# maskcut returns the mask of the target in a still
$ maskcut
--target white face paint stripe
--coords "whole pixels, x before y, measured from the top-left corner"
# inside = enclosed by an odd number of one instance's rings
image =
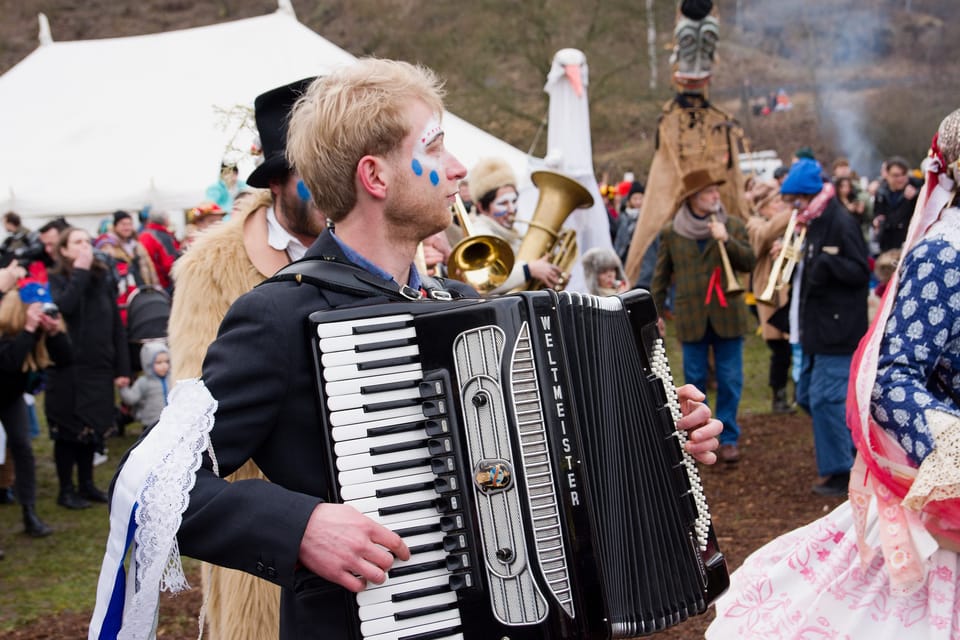
[[[428,122],[424,130],[421,134],[419,140],[422,151],[444,133],[437,117],[433,116]]]
[[[440,181],[440,176],[445,174],[445,170],[438,157],[427,153],[427,148],[444,135],[438,116],[434,114],[428,121],[424,129],[418,137],[418,144],[413,153],[413,171],[418,176],[427,176],[433,186],[437,186]]]

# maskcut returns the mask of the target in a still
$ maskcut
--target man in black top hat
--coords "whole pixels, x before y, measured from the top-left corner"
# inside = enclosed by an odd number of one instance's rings
[[[265,92],[255,99],[255,118],[265,160],[248,176],[247,185],[257,189],[231,216],[229,220],[202,234],[174,267],[177,290],[169,323],[169,339],[174,380],[200,376],[203,359],[220,323],[232,302],[290,262],[301,257],[324,227],[323,216],[310,200],[301,195],[299,174],[291,168],[285,156],[287,124],[292,106],[313,79],[307,78]],[[276,635],[278,590],[275,585],[251,575],[211,565],[203,574],[208,595],[206,615],[209,639],[253,640]],[[231,476],[230,480],[264,479],[258,468],[251,460]]]

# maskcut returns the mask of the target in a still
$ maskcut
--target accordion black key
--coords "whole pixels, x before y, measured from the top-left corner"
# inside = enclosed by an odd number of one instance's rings
[[[730,584],[725,563],[716,541],[695,463],[681,448],[686,436],[674,427],[680,413],[650,294],[642,290],[610,298],[542,291],[485,300],[399,303],[320,312],[310,315],[320,411],[336,493],[327,499],[347,503],[400,534],[411,549],[411,560],[394,563],[385,582],[349,598],[357,613],[354,637],[375,640],[630,638],[653,633],[703,612]]]

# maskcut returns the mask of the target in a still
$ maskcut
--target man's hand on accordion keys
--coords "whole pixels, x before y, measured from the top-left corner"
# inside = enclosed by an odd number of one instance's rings
[[[677,428],[688,431],[688,441],[685,446],[688,453],[700,462],[707,464],[714,464],[717,459],[715,452],[719,446],[718,437],[723,428],[723,424],[718,420],[711,417],[712,413],[709,407],[703,403],[705,395],[693,385],[688,384],[678,388],[677,393],[681,409],[682,417],[677,424]]]
[[[381,584],[386,580],[386,571],[390,569],[395,559],[406,560],[410,558],[409,549],[400,537],[395,533],[365,516],[351,506],[342,504],[322,503],[315,508],[307,524],[300,546],[299,559],[302,565],[316,574],[353,592],[363,591],[368,583]]]

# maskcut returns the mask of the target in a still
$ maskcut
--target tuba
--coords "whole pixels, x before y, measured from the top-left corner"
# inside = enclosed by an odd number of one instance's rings
[[[561,228],[565,221],[575,209],[592,206],[595,200],[586,188],[574,180],[556,172],[542,170],[531,173],[531,180],[539,190],[539,199],[525,235],[516,256],[517,261],[531,262],[546,256],[550,263],[558,267],[563,271],[562,284],[569,278],[569,273],[578,256],[575,230]],[[513,291],[541,289],[543,285],[538,282],[533,282],[528,285],[518,287]]]
[[[512,271],[515,261],[512,249],[505,240],[491,235],[472,235],[470,225],[461,197],[458,193],[455,198],[454,211],[466,236],[453,247],[447,262],[448,277],[467,283],[481,294],[488,293],[504,283]]]

